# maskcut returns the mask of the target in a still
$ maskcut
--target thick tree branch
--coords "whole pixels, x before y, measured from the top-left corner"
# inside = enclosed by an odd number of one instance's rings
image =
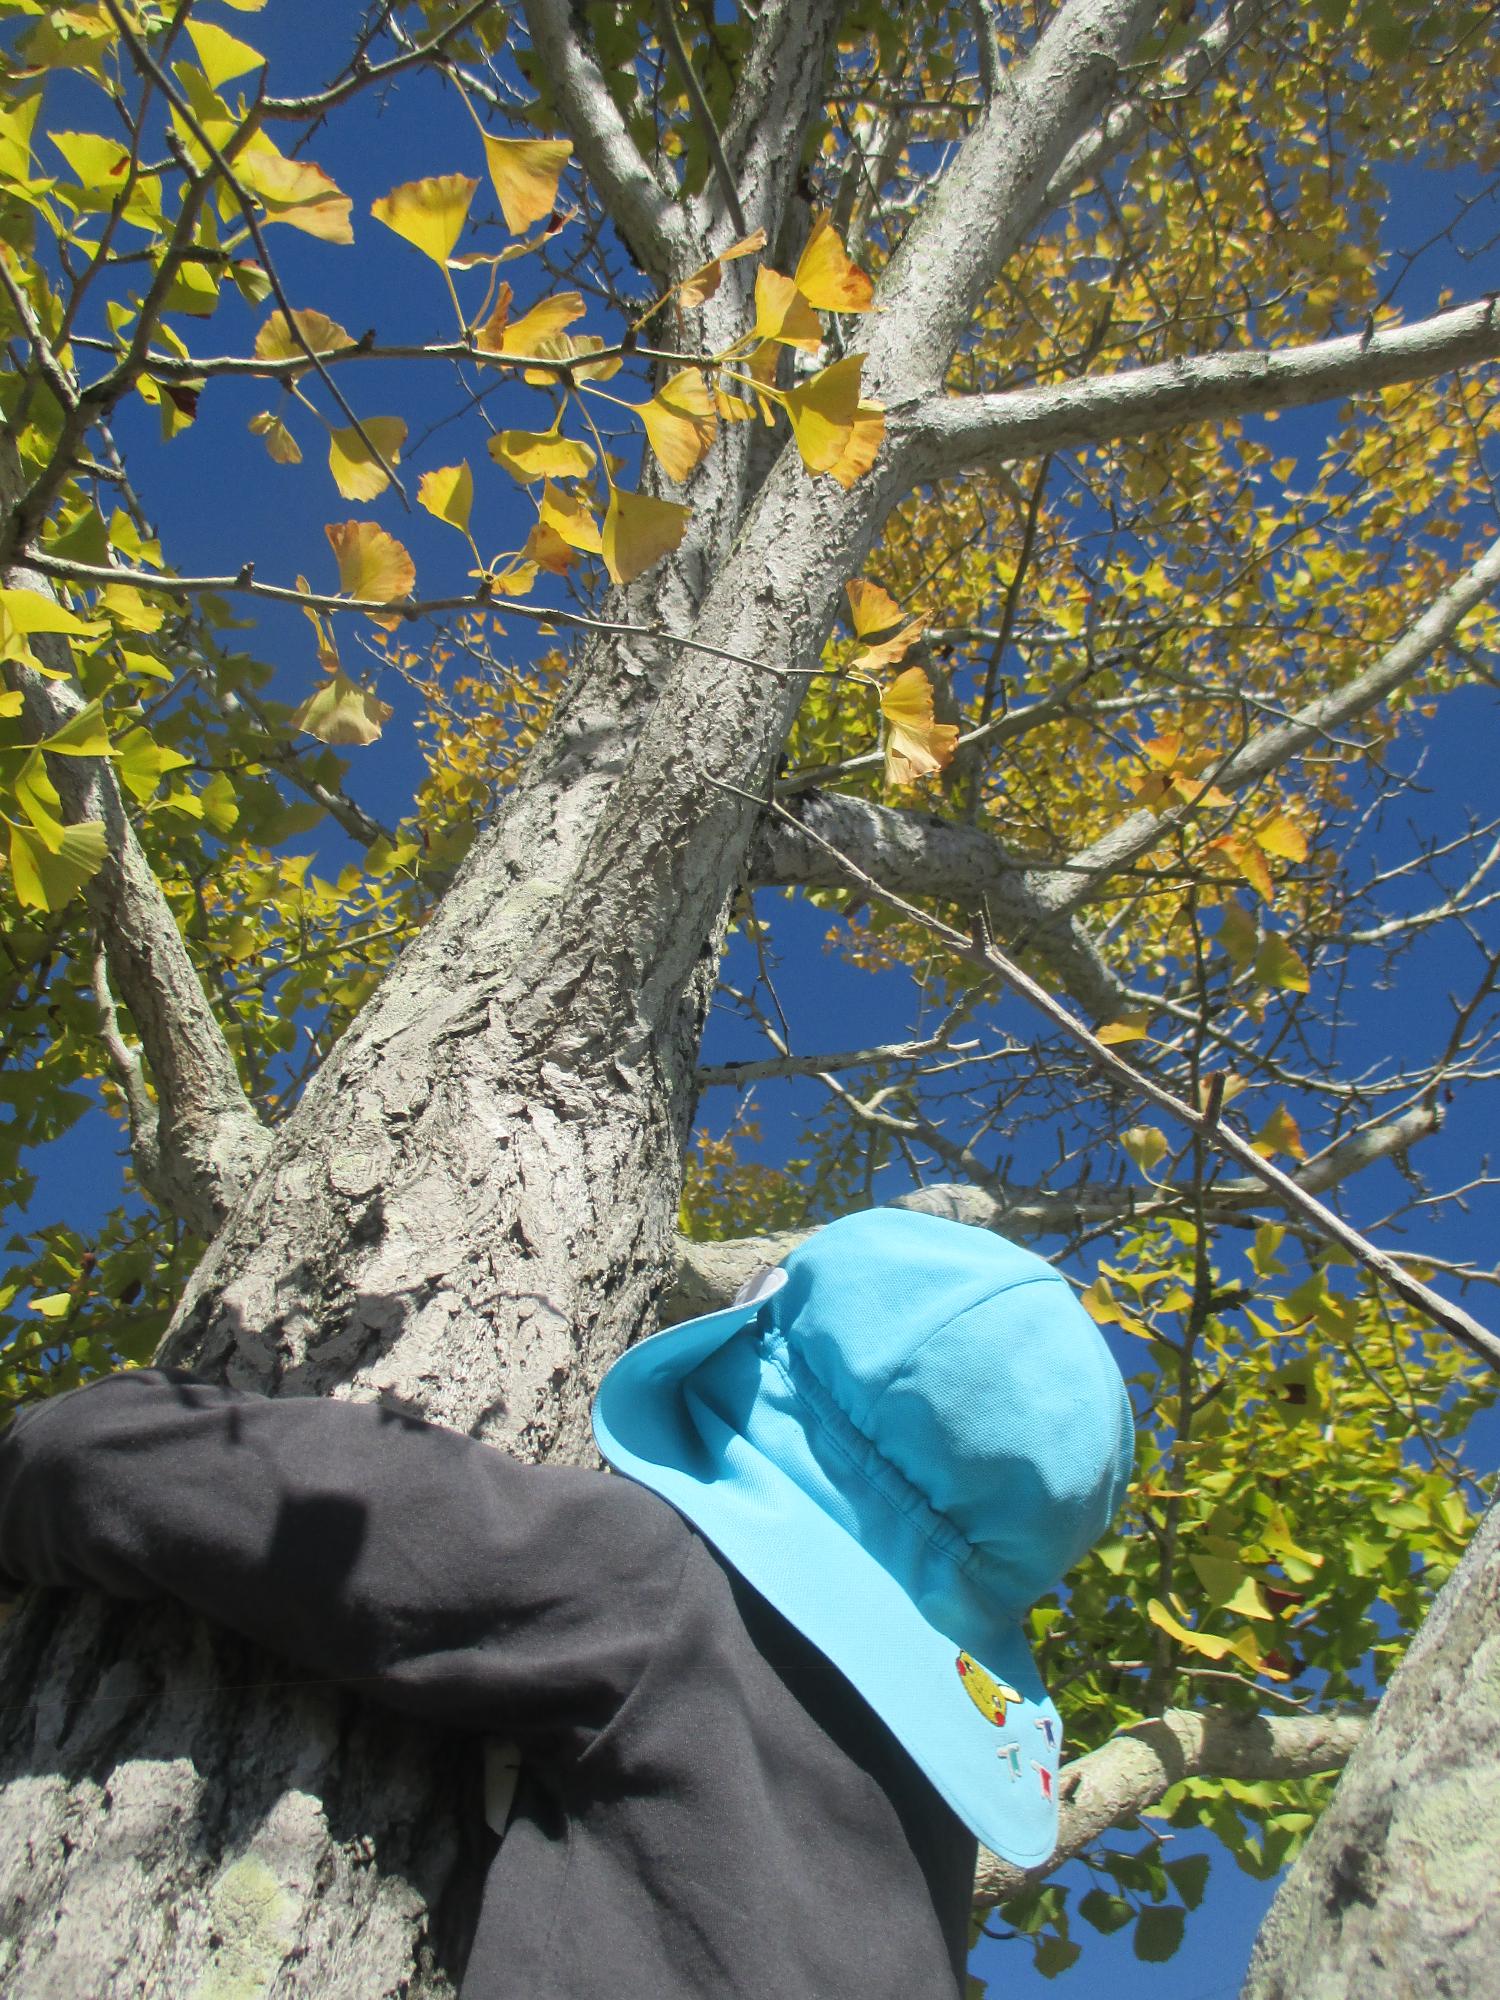
[[[847,886],[848,876],[828,849],[853,857],[870,873],[906,895],[933,897],[975,910],[987,904],[991,925],[1015,945],[1042,954],[1065,988],[1093,1018],[1106,1019],[1125,1009],[1123,989],[1075,923],[1058,921],[1059,901],[1043,892],[1051,878],[1011,859],[988,832],[929,814],[895,808],[843,794],[808,791],[795,800],[795,822],[778,814],[762,820],[749,853],[749,873],[753,884],[821,888]]]
[[[1242,791],[1313,746],[1328,734],[1370,710],[1426,668],[1457,631],[1464,618],[1500,586],[1500,542],[1500,537],[1438,597],[1371,666],[1339,689],[1305,706],[1283,723],[1264,728],[1204,778],[1226,792]],[[1073,910],[1090,896],[1098,884],[1147,851],[1195,811],[1187,803],[1156,814],[1143,808],[1071,858],[1066,868],[1032,884],[1041,907],[1060,913]]]
[[[749,224],[766,228],[769,242],[776,244],[794,188],[785,163],[799,157],[809,121],[821,103],[829,55],[846,0],[769,0],[760,10],[724,130],[724,152]]]
[[[878,315],[871,323],[866,379],[887,400],[939,389],[954,349],[980,302],[1037,213],[1036,190],[1046,188],[1077,141],[1096,121],[1118,78],[1161,9],[1161,0],[1069,0],[1055,12],[1024,64],[1000,80],[987,107],[945,174],[936,195],[912,225],[876,288]]]
[[[897,420],[915,478],[945,477],[1000,462],[1237,416],[1294,407],[1433,376],[1500,356],[1500,302],[1491,297],[1409,324],[1298,346],[1199,356],[1047,386],[984,395],[948,396],[935,391]]]
[[[1211,1707],[1198,1710],[1176,1709],[1131,1726],[1091,1753],[1063,1764],[1059,1777],[1059,1843],[1044,1870],[1024,1872],[982,1848],[975,1883],[975,1903],[984,1908],[1017,1893],[1040,1873],[1049,1873],[1084,1851],[1101,1835],[1155,1806],[1174,1784],[1193,1776],[1231,1778],[1248,1783],[1292,1779],[1341,1769],[1354,1753],[1369,1725],[1364,1715],[1248,1715],[1237,1709]]]
[[[894,1199],[889,1206],[936,1215],[1023,1241],[1059,1236],[1096,1225],[1144,1221],[1159,1214],[1180,1213],[1196,1200],[1195,1188],[1167,1184],[1144,1189],[1131,1182],[1059,1189],[1010,1184],[999,1194],[985,1187],[956,1182],[931,1184]],[[701,1242],[679,1236],[675,1282],[661,1313],[664,1325],[719,1308],[759,1269],[783,1259],[813,1232],[794,1229],[761,1236]],[[1289,1180],[1304,1193],[1322,1193],[1378,1162],[1405,1157],[1411,1147],[1440,1129],[1441,1116],[1436,1106],[1420,1107],[1333,1144],[1305,1163]],[[1217,1181],[1200,1196],[1204,1216],[1217,1223],[1248,1222],[1268,1208],[1289,1206],[1273,1192],[1248,1176]]]
[[[663,285],[693,269],[704,255],[683,210],[642,157],[573,18],[566,0],[526,0],[524,11],[533,46],[545,71],[554,101],[601,202],[642,270]]]
[[[735,182],[726,160],[721,139],[676,19],[675,0],[657,0],[656,15],[660,32],[681,78],[708,151],[724,206],[741,239],[750,233],[741,207]]]
[[[114,771],[103,758],[52,757],[48,768],[68,822],[100,821],[107,845],[106,860],[85,891],[108,964],[110,986],[127,1005],[149,1064],[157,1100],[154,1163],[147,1136],[137,1135],[136,1153],[153,1171],[152,1190],[197,1234],[210,1239],[233,1198],[246,1186],[269,1148],[270,1138],[243,1092],[233,1056],[215,1019],[163,891],[136,837]],[[73,680],[66,641],[39,635],[35,650],[55,668],[57,677],[11,662],[4,671],[21,694],[27,728],[36,741],[55,733],[85,706]],[[21,479],[14,449],[8,445],[0,454],[0,501],[13,503]],[[52,595],[48,581],[34,569],[13,567],[4,573],[4,585]],[[144,1107],[131,1100],[132,1117]]]

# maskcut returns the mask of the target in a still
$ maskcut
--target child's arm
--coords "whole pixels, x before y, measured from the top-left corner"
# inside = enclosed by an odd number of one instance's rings
[[[118,1375],[26,1411],[0,1439],[0,1591],[20,1584],[95,1587],[129,1599],[169,1595],[320,1675],[366,1688],[386,1702],[454,1725],[507,1730],[522,1738],[539,1729],[593,1735],[635,1685],[666,1622],[688,1545],[687,1531],[665,1503],[629,1482],[583,1471],[523,1467],[496,1450],[373,1404],[310,1398],[274,1399],[148,1370]]]

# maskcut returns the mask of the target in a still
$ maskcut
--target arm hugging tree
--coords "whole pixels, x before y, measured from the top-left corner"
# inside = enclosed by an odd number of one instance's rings
[[[11,1194],[96,1078],[130,1134],[136,1200],[86,1243],[60,1224],[21,1241],[0,1362],[11,1403],[150,1356],[249,1388],[389,1401],[533,1462],[590,1462],[589,1403],[609,1362],[662,1317],[709,1309],[828,1216],[893,1197],[1055,1250],[1136,1375],[1142,1444],[1126,1520],[1033,1628],[1068,1727],[1061,1853],[1096,1856],[1083,1916],[1166,1956],[1202,1880],[1158,1849],[1095,1846],[1157,1807],[1270,1874],[1301,1846],[1392,1662],[1433,1592],[1457,1563],[1481,1497],[1461,1447],[1497,1347],[1459,1291],[1488,1274],[1430,1249],[1422,1150],[1494,1066],[1493,824],[1421,826],[1398,852],[1385,836],[1414,797],[1406,726],[1488,685],[1496,575],[1493,298],[1428,298],[1383,238],[1385,186],[1419,163],[1490,171],[1494,53],[1477,11],[1107,0],[918,10],[786,0],[726,12],[630,3],[388,6],[354,23],[336,75],[294,97],[254,40],[256,6],[100,4],[10,11],[0,178],[0,306],[6,342],[0,775],[8,845]],[[479,1872],[473,1757],[301,1685],[184,1617],[46,1600],[8,1628],[1,1851],[15,1990],[189,1990],[226,1944],[278,1992],[444,1991],[463,1963]],[[226,505],[211,564],[180,567],[157,526],[179,454],[210,433],[330,500],[329,545],[281,556]],[[775,993],[778,887],[826,908],[847,961],[915,984],[923,1017],[893,1044],[850,1029],[799,1049]],[[1394,1057],[1344,1054],[1357,999],[1441,937],[1455,1000]],[[756,1157],[752,1110],[693,1138],[700,1092],[795,1076],[809,1111],[785,1165]],[[1002,1899],[1054,1967],[1074,1952],[1064,1892],[984,1866],[977,1907]],[[307,612],[317,661],[277,682],[232,647],[238,621],[277,603]],[[408,812],[373,797],[351,756],[416,719],[427,768]],[[715,988],[763,1045],[737,1065],[699,1060]],[[425,164],[392,188],[375,111],[417,132]],[[315,826],[356,856],[326,881],[286,844]],[[1266,421],[1316,403],[1323,427],[1280,456]],[[570,652],[508,651],[526,623],[550,623]],[[1473,187],[1431,233],[1461,248]],[[379,317],[356,287],[351,259],[381,272]]]

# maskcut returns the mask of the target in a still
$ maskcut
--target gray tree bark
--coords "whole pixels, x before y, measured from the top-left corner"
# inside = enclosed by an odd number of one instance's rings
[[[1455,1573],[1442,1590],[1344,1773],[1332,1802],[1282,1886],[1257,1940],[1241,2000],[1405,2000],[1405,1996],[1442,1996],[1442,2000],[1489,2000],[1500,1985],[1500,1900],[1495,1881],[1500,1844],[1500,1507],[1492,1506]]]

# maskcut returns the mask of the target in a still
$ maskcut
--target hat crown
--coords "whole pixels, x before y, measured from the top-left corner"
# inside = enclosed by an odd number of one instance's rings
[[[980,1229],[912,1211],[882,1209],[851,1216],[826,1227],[786,1260],[787,1283],[762,1307],[762,1326],[783,1339],[793,1383],[804,1369],[815,1386],[811,1407],[832,1406],[864,1441],[898,1505],[903,1485],[968,1546],[962,1559],[994,1601],[1020,1612],[1049,1590],[1103,1532],[1124,1495],[1131,1462],[1132,1427],[1124,1382],[1099,1332],[1057,1273],[1038,1256]]]

